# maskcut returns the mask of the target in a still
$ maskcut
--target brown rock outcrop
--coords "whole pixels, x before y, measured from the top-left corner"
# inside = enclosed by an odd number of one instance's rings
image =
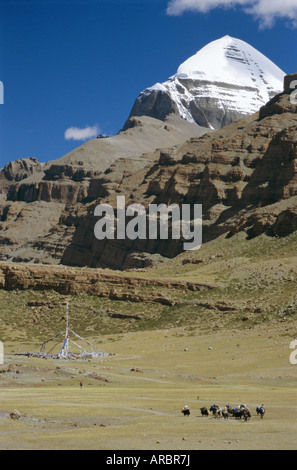
[[[36,158],[25,158],[6,164],[3,169],[3,173],[7,180],[17,182],[24,180],[30,176],[34,173],[38,172],[42,172],[42,164],[40,164]]]
[[[48,266],[0,262],[0,288],[10,291],[15,290],[25,290],[29,289],[41,291],[53,290],[63,295],[77,295],[82,293],[120,301],[128,301],[138,303],[157,303],[168,306],[173,306],[178,302],[175,298],[175,294],[181,292],[216,289],[216,285],[194,282],[183,282],[160,279],[151,279],[138,277],[130,275],[114,274],[98,270],[86,269],[78,269],[61,266]],[[165,296],[162,292],[151,292],[145,295],[143,287],[166,288],[167,292]],[[42,301],[37,304],[35,302],[29,304],[33,307],[44,305]],[[169,298],[168,291],[171,293]]]
[[[19,420],[21,417],[21,415],[19,411],[17,410],[12,410],[14,411],[10,412],[10,418],[12,419]]]
[[[102,198],[111,195],[124,178],[129,177],[150,164],[154,160],[153,153],[157,148],[180,144],[188,137],[201,135],[208,131],[173,115],[163,122],[144,116],[134,121],[131,128],[113,137],[89,141],[60,159],[42,165],[32,158],[19,160],[8,164],[0,172],[0,259],[51,264],[59,264],[66,249],[70,244],[80,218],[88,213],[90,203],[98,198]],[[150,264],[150,260],[143,260],[144,265]],[[127,268],[132,266],[128,260]]]

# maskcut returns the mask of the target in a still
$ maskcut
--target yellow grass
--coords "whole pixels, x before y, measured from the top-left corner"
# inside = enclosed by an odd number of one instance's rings
[[[296,389],[297,367],[289,363],[291,337],[286,324],[276,326],[272,324],[262,329],[259,325],[249,330],[220,331],[204,334],[197,330],[189,334],[184,328],[124,334],[115,342],[105,341],[101,348],[116,355],[89,361],[57,361],[9,356],[9,344],[4,369],[13,363],[16,370],[0,374],[0,449],[47,449],[154,450],[229,449],[295,449],[297,430],[297,394]],[[251,409],[252,419],[247,422],[230,419],[226,421],[212,417],[201,418],[200,407],[205,406],[209,407],[214,403],[221,405],[230,404],[234,406],[244,403]],[[264,421],[257,417],[255,408],[263,403],[267,409]],[[23,417],[14,421],[6,414],[16,408]],[[185,403],[190,407],[191,416],[185,419],[180,412]],[[83,389],[78,385],[83,381]]]

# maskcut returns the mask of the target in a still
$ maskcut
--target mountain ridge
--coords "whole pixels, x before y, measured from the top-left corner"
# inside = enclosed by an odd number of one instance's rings
[[[153,266],[183,253],[180,240],[95,240],[94,228],[97,221],[93,211],[98,204],[105,203],[116,207],[116,195],[126,195],[126,206],[134,202],[147,206],[152,203],[203,204],[203,243],[210,242],[221,236],[227,237],[232,247],[232,237],[241,231],[249,239],[265,234],[271,237],[285,237],[297,230],[297,183],[296,170],[297,152],[296,148],[297,106],[292,104],[288,90],[275,97],[256,114],[242,119],[220,130],[202,135],[170,148],[165,148],[143,155],[137,164],[127,157],[114,162],[99,178],[91,179],[85,199],[67,203],[48,200],[29,202],[7,200],[2,211],[0,240],[2,248],[1,255],[2,260],[40,263],[123,270]],[[73,191],[78,191],[80,184],[69,175],[60,182],[74,187]],[[52,180],[46,182],[54,189]]]

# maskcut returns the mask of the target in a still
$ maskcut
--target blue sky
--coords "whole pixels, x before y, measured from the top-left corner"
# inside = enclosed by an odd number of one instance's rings
[[[59,158],[84,142],[90,135],[85,131],[79,133],[80,140],[71,140],[78,135],[75,129],[95,128],[95,132],[114,135],[122,128],[139,93],[147,87],[165,80],[176,72],[179,65],[208,43],[227,34],[245,41],[265,54],[287,73],[297,72],[296,29],[297,9],[296,0],[285,0],[276,6],[275,0],[195,0],[125,0],[68,0],[54,1],[0,0],[0,79],[4,85],[4,104],[0,104],[0,168],[10,161],[25,157],[34,157],[43,162]],[[68,141],[64,136],[68,128]],[[254,11],[248,10],[253,3]]]

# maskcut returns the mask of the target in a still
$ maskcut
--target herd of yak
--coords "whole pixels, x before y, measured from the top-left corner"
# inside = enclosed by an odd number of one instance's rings
[[[212,413],[215,418],[221,418],[228,419],[229,417],[233,417],[237,419],[243,419],[247,422],[251,417],[251,413],[249,409],[246,405],[241,405],[233,409],[230,405],[227,405],[223,408],[218,406],[214,404],[208,409],[207,407],[203,407],[200,409],[202,417],[207,417]],[[256,408],[257,416],[260,416],[263,420],[265,413],[265,409],[263,405]],[[185,416],[190,416],[190,411],[188,407],[189,406],[185,406],[182,412]]]

